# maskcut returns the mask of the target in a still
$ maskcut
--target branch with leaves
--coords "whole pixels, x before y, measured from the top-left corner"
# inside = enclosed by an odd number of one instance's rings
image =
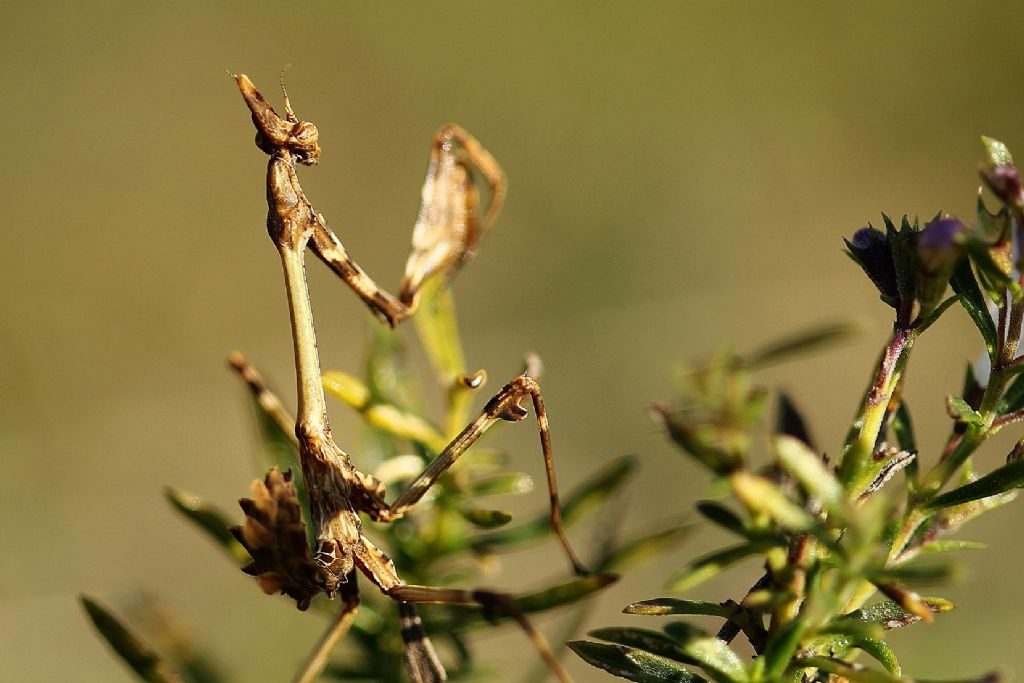
[[[597,641],[573,641],[569,646],[588,663],[627,680],[735,683],[830,680],[885,683],[907,680],[885,637],[887,631],[931,620],[954,607],[947,599],[919,595],[917,585],[947,579],[952,565],[934,558],[950,552],[980,548],[980,544],[952,537],[966,522],[1015,498],[1024,481],[1024,437],[999,466],[975,459],[980,448],[995,434],[1024,420],[1024,359],[1019,350],[1024,310],[1021,234],[1024,224],[1024,195],[1018,170],[1004,144],[984,137],[987,158],[979,172],[998,209],[992,212],[979,188],[976,217],[970,226],[941,213],[924,225],[904,218],[898,225],[883,215],[884,231],[867,225],[847,241],[848,255],[865,271],[882,301],[894,310],[893,326],[833,465],[817,446],[790,396],[779,394],[768,458],[757,459],[755,433],[764,416],[770,394],[756,385],[754,375],[765,359],[803,350],[834,334],[829,330],[793,339],[747,357],[724,353],[682,372],[680,401],[653,410],[673,442],[726,486],[733,502],[701,501],[696,510],[709,522],[736,537],[736,544],[699,558],[670,577],[666,588],[677,595],[632,603],[623,612],[651,617],[710,616],[724,621],[714,636],[685,621],[672,621],[659,630],[634,627],[603,628],[589,632]],[[978,328],[985,352],[967,368],[961,393],[944,401],[952,423],[942,451],[929,461],[920,456],[908,406],[902,397],[911,352],[924,333],[957,302]],[[763,560],[763,573],[743,598],[717,603],[685,599],[686,591],[752,556]],[[755,655],[746,662],[730,645],[742,633]],[[856,661],[864,654],[873,664]]]

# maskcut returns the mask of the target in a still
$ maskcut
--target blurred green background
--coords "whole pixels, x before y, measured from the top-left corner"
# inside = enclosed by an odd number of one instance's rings
[[[73,596],[85,590],[120,609],[144,588],[174,607],[239,680],[283,680],[315,638],[321,624],[296,612],[287,599],[267,599],[208,543],[172,513],[160,494],[165,483],[181,486],[231,510],[254,476],[250,455],[257,446],[248,404],[222,359],[233,347],[245,350],[281,387],[292,387],[289,332],[276,255],[264,232],[263,155],[254,147],[248,114],[225,68],[246,73],[275,101],[277,71],[288,62],[291,101],[322,132],[323,164],[301,174],[305,189],[362,265],[386,287],[398,284],[432,131],[450,119],[472,130],[503,164],[511,181],[508,208],[455,288],[470,366],[487,368],[495,385],[518,370],[523,350],[536,350],[546,362],[545,388],[561,480],[567,488],[612,456],[637,452],[643,468],[623,506],[626,530],[688,512],[708,482],[667,444],[645,416],[645,405],[671,395],[670,367],[724,343],[742,351],[799,328],[834,319],[860,319],[865,333],[849,345],[766,373],[764,381],[791,389],[833,454],[888,328],[888,312],[841,250],[841,238],[882,212],[930,216],[940,208],[970,218],[982,133],[1024,150],[1024,6],[993,2],[835,3],[330,3],[5,3],[0,11],[4,240],[0,258],[0,393],[0,526],[0,679],[14,681],[129,680],[87,624]],[[906,670],[925,679],[1022,668],[1019,504],[994,513],[968,530],[991,549],[964,559],[965,578],[947,593],[961,609],[895,637]],[[963,364],[980,350],[967,317],[957,309],[917,347],[907,386],[927,458],[934,458],[947,428],[942,396],[958,390]],[[312,268],[311,281],[324,367],[358,371],[367,334],[364,307],[322,268]],[[708,530],[660,565],[636,572],[604,595],[593,624],[626,623],[617,613],[626,602],[656,596],[671,570],[721,540]],[[550,547],[516,557],[490,584],[516,590],[565,572]],[[485,637],[483,647],[509,675],[532,663],[525,640],[510,630]],[[534,432],[507,428],[493,442],[509,449],[515,467],[542,476]],[[755,567],[702,586],[692,597],[722,599],[748,587]],[[335,409],[335,433],[343,447],[356,424],[345,410]],[[585,681],[601,676],[570,658],[570,669]],[[997,443],[986,450],[990,465],[1004,456]],[[585,548],[589,531],[572,533]]]

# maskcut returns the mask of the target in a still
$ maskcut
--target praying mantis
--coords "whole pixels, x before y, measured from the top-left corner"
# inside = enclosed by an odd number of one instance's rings
[[[436,277],[449,282],[466,262],[499,213],[506,193],[506,179],[496,160],[470,135],[457,125],[445,125],[434,136],[418,214],[412,236],[412,247],[397,297],[383,290],[352,260],[322,214],[316,212],[298,182],[297,165],[315,165],[320,158],[319,133],[314,123],[297,119],[282,83],[285,117],[275,112],[246,75],[231,73],[252,116],[257,131],[255,144],[269,156],[267,171],[268,232],[280,256],[289,308],[297,381],[297,415],[293,420],[256,370],[238,353],[229,361],[264,408],[296,442],[308,499],[315,549],[310,554],[291,476],[274,470],[253,485],[253,498],[241,500],[246,524],[232,530],[254,559],[244,570],[258,577],[265,592],[287,592],[303,610],[317,593],[341,597],[342,607],[294,680],[302,682],[314,680],[334,645],[350,627],[358,606],[357,571],[399,604],[406,647],[407,670],[414,681],[444,681],[445,673],[423,632],[412,605],[419,603],[478,605],[489,615],[515,619],[559,680],[571,680],[550,648],[508,594],[486,590],[468,590],[405,584],[398,575],[393,561],[364,535],[359,514],[381,523],[399,519],[423,498],[436,481],[495,423],[524,421],[532,405],[539,432],[549,494],[550,526],[575,574],[584,575],[586,570],[571,546],[562,524],[547,414],[537,377],[530,369],[510,381],[488,401],[477,418],[462,430],[390,504],[384,500],[384,486],[356,468],[348,454],[336,443],[328,420],[305,269],[307,247],[338,275],[385,325],[394,326],[415,313],[424,283]],[[474,173],[481,174],[489,187],[489,200],[483,212]],[[617,578],[606,574],[602,581],[608,585]]]

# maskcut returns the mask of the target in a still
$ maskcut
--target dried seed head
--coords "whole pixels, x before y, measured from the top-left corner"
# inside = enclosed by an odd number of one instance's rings
[[[289,472],[283,473],[273,467],[262,481],[256,480],[252,486],[252,498],[241,498],[239,503],[246,516],[244,526],[233,527],[231,531],[254,560],[243,568],[244,572],[256,577],[262,590],[267,594],[282,593],[295,599],[300,610],[306,609],[314,596],[321,591],[319,569],[311,556],[295,485]]]

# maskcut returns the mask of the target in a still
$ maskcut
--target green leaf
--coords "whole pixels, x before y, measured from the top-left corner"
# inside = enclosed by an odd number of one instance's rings
[[[856,610],[847,616],[852,619],[857,619],[878,624],[885,630],[890,630],[903,627],[919,620],[918,616],[906,610],[897,603],[890,600],[885,600]],[[934,614],[939,614],[951,611],[956,606],[951,602],[943,598],[931,597],[922,597],[921,602]]]
[[[947,397],[947,413],[955,420],[966,424],[983,426],[985,423],[983,416],[972,408],[968,403],[961,398],[951,395]]]
[[[653,406],[650,414],[667,432],[669,437],[686,453],[693,457],[702,465],[717,475],[725,475],[734,470],[739,464],[736,454],[727,450],[714,442],[716,429],[690,424],[685,417],[662,406]]]
[[[807,657],[794,661],[792,669],[797,670],[805,668],[815,668],[839,678],[859,683],[901,683],[899,678],[894,677],[890,674],[861,666],[857,666],[846,662],[828,657]]]
[[[637,648],[654,654],[685,663],[697,665],[697,660],[686,654],[676,641],[668,635],[660,631],[639,628],[623,627],[609,627],[596,629],[588,632],[589,636],[628,647]]]
[[[940,495],[931,500],[926,508],[933,510],[963,504],[997,495],[1016,488],[1024,487],[1024,460],[1009,463],[974,481]]]
[[[515,472],[511,472],[485,477],[470,483],[468,496],[476,498],[493,495],[518,494],[530,493],[534,487],[533,479],[527,474]]]
[[[846,516],[845,494],[843,488],[833,474],[825,467],[820,456],[811,450],[803,440],[790,436],[778,436],[774,441],[776,453],[783,468],[796,478],[809,494],[819,499],[830,512],[841,518]]]
[[[612,461],[598,472],[594,477],[580,486],[565,498],[561,507],[563,521],[567,526],[579,521],[589,513],[597,509],[618,489],[626,482],[636,469],[636,459],[630,455]],[[473,540],[473,546],[478,552],[489,550],[496,547],[521,544],[541,538],[550,533],[550,517],[547,512],[527,523],[487,534]]]
[[[952,288],[959,297],[960,302],[982,335],[985,345],[990,357],[994,356],[997,340],[997,334],[995,324],[988,311],[986,302],[968,260],[964,258],[958,265],[950,281]]]
[[[783,541],[774,542],[763,540],[743,543],[701,557],[688,567],[669,578],[666,588],[672,591],[682,591],[687,590],[713,577],[726,568],[748,557],[765,551],[773,547],[779,547],[783,546]]]
[[[948,297],[935,307],[916,328],[917,334],[919,335],[929,328],[951,307],[960,300],[958,295],[953,295]]]
[[[500,527],[509,523],[512,519],[512,515],[508,511],[483,509],[477,508],[465,508],[460,510],[460,513],[465,520],[478,527],[488,529]]]
[[[746,360],[746,365],[752,369],[759,369],[769,365],[788,360],[794,356],[818,350],[835,344],[849,338],[859,331],[856,325],[849,322],[835,322],[812,329],[807,330],[772,343],[752,353]]]
[[[856,637],[851,639],[850,645],[861,650],[877,661],[891,674],[897,678],[901,676],[901,668],[894,652],[885,642],[877,638],[865,637]]]
[[[980,284],[994,302],[1002,302],[1008,287],[1013,294],[1015,299],[1020,297],[1021,288],[1012,275],[1012,264],[1009,260],[997,259],[992,247],[978,239],[969,239],[966,244],[966,249],[975,268]]]
[[[924,544],[919,551],[922,554],[931,554],[969,550],[979,550],[988,547],[984,543],[960,540],[937,540]]]
[[[112,613],[92,598],[82,595],[80,600],[88,616],[96,629],[103,638],[137,675],[139,679],[148,683],[182,683],[182,679],[159,654],[140,640]]]
[[[787,393],[780,391],[778,397],[778,413],[776,423],[776,434],[797,438],[813,450],[813,441],[810,435],[805,419]]]
[[[911,415],[906,402],[901,400],[893,417],[891,425],[900,449],[909,453],[918,453]],[[918,464],[916,457],[907,464],[905,469],[907,477],[911,482],[915,482],[917,478]]]
[[[651,600],[636,602],[629,605],[622,612],[626,614],[657,616],[682,615],[703,615],[729,618],[732,612],[720,604],[702,601],[696,601],[671,598],[660,598]]]
[[[989,162],[997,166],[1007,165],[1013,163],[1012,155],[1006,145],[1002,142],[986,136],[981,136],[981,140],[986,152]]]
[[[726,506],[717,502],[704,500],[697,503],[696,508],[701,515],[713,523],[733,533],[745,538],[749,537],[749,532],[745,524],[739,516]]]
[[[687,657],[692,658],[711,677],[722,683],[746,683],[748,679],[746,670],[738,655],[722,640],[708,634],[702,630],[684,622],[673,622],[664,627],[664,632],[675,640]]]
[[[238,563],[246,563],[252,559],[244,548],[234,537],[230,531],[231,524],[222,512],[206,504],[198,497],[187,494],[177,489],[167,486],[164,491],[165,495],[171,506],[208,535],[219,545],[227,551]]]
[[[998,410],[999,414],[1003,415],[1024,409],[1024,375],[1017,375],[1006,390],[1000,402]]]
[[[905,301],[913,300],[916,295],[917,276],[919,259],[917,248],[917,229],[916,221],[912,227],[906,215],[902,218],[900,229],[896,230],[889,219],[883,214],[887,227],[887,235],[891,248],[892,257],[896,272],[897,286],[900,298]]]
[[[807,511],[792,501],[772,482],[766,478],[741,470],[733,473],[730,477],[733,492],[747,508],[765,513],[782,527],[791,531],[808,531],[816,526],[816,522]]]
[[[776,679],[785,672],[807,630],[808,625],[804,620],[794,619],[785,623],[774,632],[769,639],[762,656],[764,663],[764,678],[768,680]]]
[[[534,613],[575,602],[618,581],[620,577],[616,574],[606,573],[574,578],[566,582],[537,591],[516,596],[516,601],[523,613]]]
[[[645,629],[622,627],[604,628],[591,631],[588,635],[624,646],[637,648],[656,655],[699,666],[712,678],[720,683],[744,683],[747,679],[745,670],[737,655],[722,641],[686,624],[671,624],[664,633]]]
[[[883,583],[897,582],[922,584],[948,581],[955,576],[956,569],[955,565],[947,561],[930,560],[926,562],[920,561],[887,568],[871,574],[871,580]]]
[[[600,562],[601,571],[620,571],[625,568],[647,561],[661,555],[679,545],[683,540],[689,536],[693,529],[693,525],[674,525],[665,529],[633,539],[614,549]]]
[[[454,301],[451,291],[438,278],[423,285],[421,290],[420,307],[413,319],[418,335],[437,375],[443,378],[453,378],[465,370],[464,356],[459,336]]]
[[[618,645],[611,645],[586,641],[568,641],[566,645],[582,659],[593,666],[619,677],[639,683],[706,683],[705,679],[697,674],[670,660],[636,649]]]

